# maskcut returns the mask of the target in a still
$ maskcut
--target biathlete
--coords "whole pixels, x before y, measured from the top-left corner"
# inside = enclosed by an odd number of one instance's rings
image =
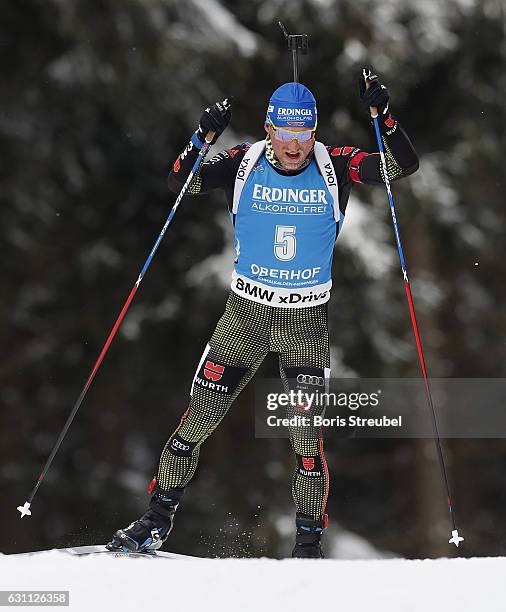
[[[162,452],[148,510],[128,527],[117,531],[108,547],[112,550],[148,552],[160,547],[172,529],[175,513],[185,489],[196,470],[201,445],[218,425],[268,353],[278,352],[281,377],[289,389],[318,390],[330,375],[330,364],[327,310],[332,283],[331,274],[334,245],[342,226],[351,189],[355,184],[384,185],[379,153],[368,153],[354,146],[329,146],[316,141],[317,109],[314,95],[303,84],[290,82],[275,90],[268,104],[265,122],[266,138],[251,145],[246,142],[224,151],[202,164],[187,193],[200,196],[218,188],[224,190],[235,233],[235,267],[226,308],[203,353],[191,385],[189,405]],[[327,520],[325,509],[328,495],[329,477],[320,428],[290,427],[290,439],[296,462],[291,489],[296,508],[294,557],[323,558],[320,539]],[[389,92],[375,75],[369,75],[368,90],[362,79],[360,95],[365,107],[377,107],[389,181],[394,181],[412,174],[418,167],[418,157],[406,133],[389,111]],[[169,190],[179,193],[209,132],[215,132],[214,143],[227,127],[232,113],[227,99],[206,109],[191,140],[176,160],[169,175]]]

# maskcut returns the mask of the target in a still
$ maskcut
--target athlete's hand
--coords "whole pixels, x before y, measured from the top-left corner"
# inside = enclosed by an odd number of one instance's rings
[[[211,144],[214,144],[219,137],[227,127],[231,117],[231,105],[233,98],[229,97],[220,102],[217,102],[213,105],[205,109],[200,119],[199,126],[196,134],[200,141],[204,144],[206,135],[210,132],[214,132],[214,136]]]
[[[370,68],[364,68],[359,79],[359,87],[360,97],[368,112],[370,107],[376,107],[380,116],[384,115],[388,116],[389,108],[389,93],[387,87],[380,82],[377,75],[373,73]],[[368,85],[366,87],[366,80]]]

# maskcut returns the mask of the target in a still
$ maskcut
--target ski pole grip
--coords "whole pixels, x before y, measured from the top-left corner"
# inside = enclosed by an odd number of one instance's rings
[[[209,131],[206,136],[205,139],[205,140],[207,143],[211,143],[215,135],[215,132],[211,131]]]
[[[372,118],[378,117],[378,114],[377,107],[370,106],[370,113]],[[370,86],[370,84],[367,78],[365,77],[364,76],[366,90],[368,90]]]

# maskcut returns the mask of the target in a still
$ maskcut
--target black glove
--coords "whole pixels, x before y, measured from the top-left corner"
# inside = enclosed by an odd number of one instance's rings
[[[233,98],[229,97],[220,102],[217,102],[213,105],[205,109],[200,119],[199,126],[196,134],[200,141],[204,144],[207,133],[211,131],[215,133],[211,144],[215,143],[219,137],[227,127],[231,117],[231,105]]]
[[[388,117],[389,111],[389,92],[385,85],[381,84],[378,79],[378,76],[372,73],[371,69],[367,68],[363,68],[362,75],[359,79],[359,88],[361,100],[369,112],[369,107],[376,107],[379,115]],[[369,84],[369,88],[366,90],[366,79]]]

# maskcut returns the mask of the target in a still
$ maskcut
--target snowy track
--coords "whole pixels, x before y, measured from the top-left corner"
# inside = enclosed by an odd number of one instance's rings
[[[503,581],[506,570],[506,558],[443,559],[418,561],[394,560],[369,561],[236,559],[203,559],[188,557],[163,557],[156,559],[114,557],[108,554],[78,556],[65,554],[55,550],[28,555],[0,555],[0,589],[49,590],[70,590],[70,610],[116,610],[137,612],[149,605],[150,609],[174,609],[192,612],[236,612],[240,611],[269,612],[291,610],[342,610],[346,612],[478,612],[499,612],[505,610]]]

